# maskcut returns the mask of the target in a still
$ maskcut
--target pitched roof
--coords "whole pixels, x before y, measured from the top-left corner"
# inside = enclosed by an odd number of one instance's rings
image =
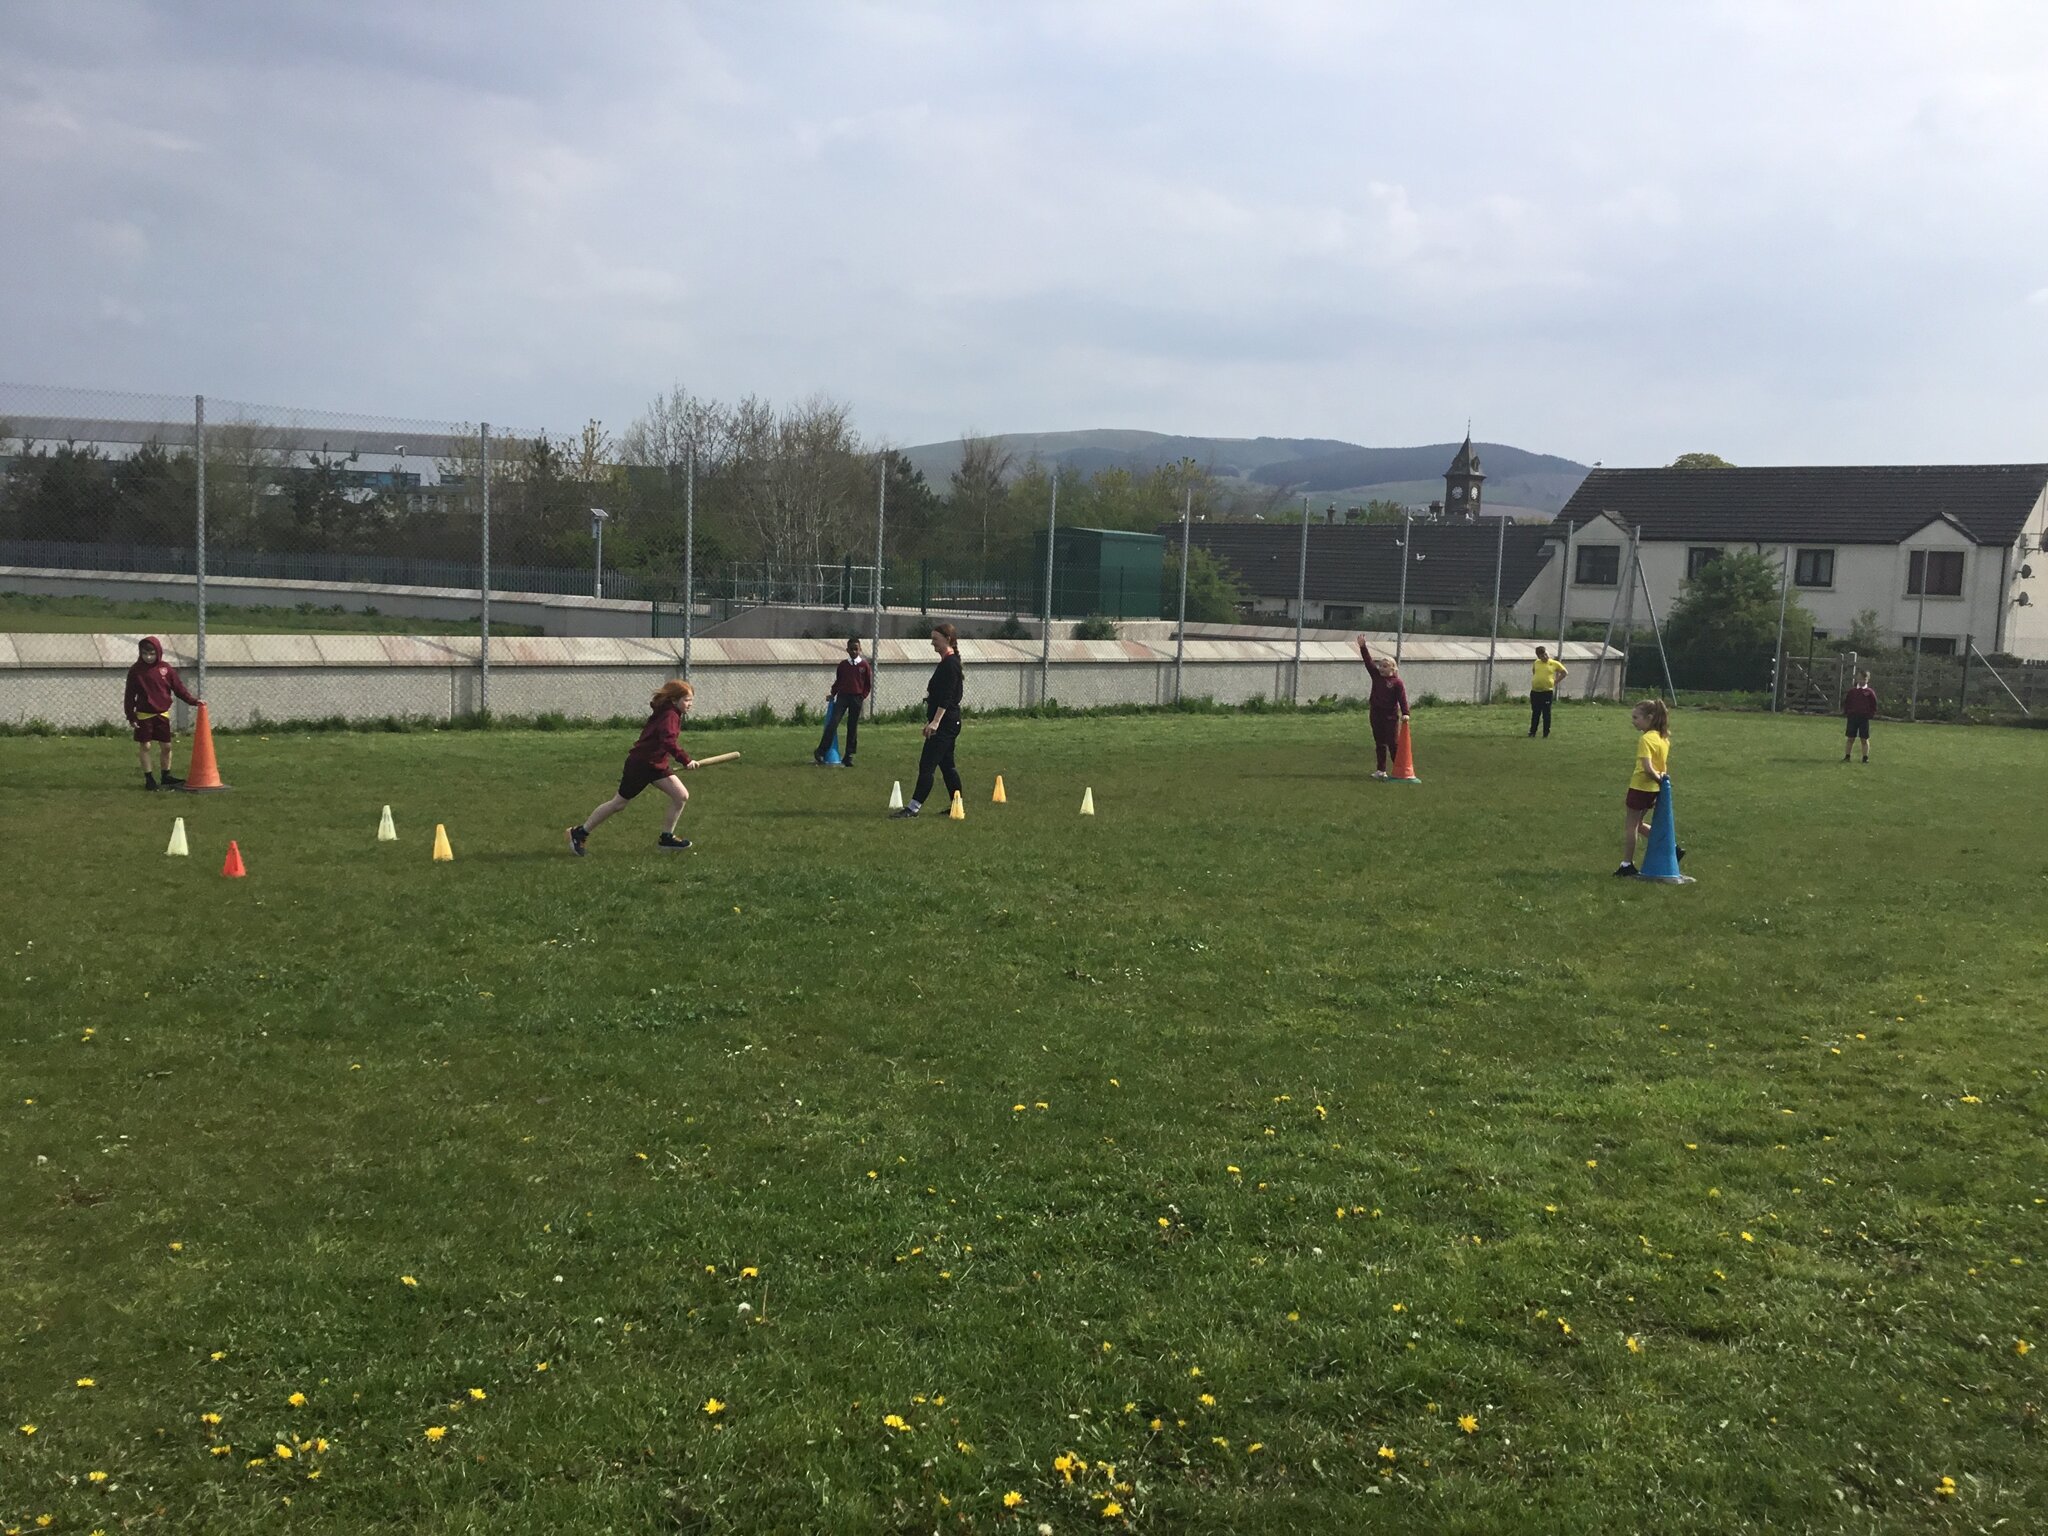
[[[1943,514],[1979,543],[2007,546],[2019,536],[2029,512],[2048,486],[2048,464],[1943,466],[1737,467],[1710,469],[1593,469],[1558,515],[1557,525],[1581,526],[1604,512],[1623,524],[1639,526],[1645,540],[1761,542],[1898,543]]]
[[[1478,478],[1485,478],[1481,474],[1481,464],[1468,432],[1462,444],[1446,472],[1446,476],[1468,474]]]
[[[1310,523],[1306,589],[1309,600],[1379,606],[1400,601],[1402,527],[1398,524],[1333,525]],[[1415,558],[1409,567],[1408,605],[1451,606],[1477,593],[1492,596],[1498,532],[1495,524],[1414,523],[1409,530]],[[1301,536],[1300,524],[1236,523],[1194,523],[1190,541],[1230,567],[1249,594],[1263,598],[1291,597],[1296,588]],[[1501,586],[1503,604],[1517,600],[1551,555],[1552,535],[1548,526],[1506,525]],[[1158,531],[1178,544],[1180,524],[1161,524]]]

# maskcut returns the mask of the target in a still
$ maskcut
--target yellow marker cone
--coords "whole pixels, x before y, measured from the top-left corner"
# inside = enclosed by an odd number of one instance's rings
[[[961,792],[956,790],[952,792],[951,800],[948,817],[953,820],[966,820]]]
[[[182,817],[174,818],[174,824],[166,851],[166,856],[189,856],[189,849],[184,821]]]
[[[996,777],[992,800],[993,804],[1003,804],[1007,803],[1006,795],[1003,778],[999,773]]]
[[[383,807],[377,834],[377,840],[383,842],[397,841],[397,836],[391,808],[388,804]]]
[[[432,856],[433,861],[453,861],[454,855],[443,824],[436,824]]]
[[[1084,794],[1079,813],[1084,816],[1092,816],[1096,815],[1091,786],[1084,789]]]
[[[894,810],[901,809],[905,806],[900,781],[893,781],[889,802],[889,809]]]

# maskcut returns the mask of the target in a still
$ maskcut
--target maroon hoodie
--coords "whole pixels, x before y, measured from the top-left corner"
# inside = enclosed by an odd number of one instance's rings
[[[1843,703],[1843,712],[1848,717],[1874,718],[1879,710],[1878,701],[1874,689],[1866,685],[1859,685],[1851,688],[1845,696]]]
[[[672,757],[679,767],[689,768],[693,761],[679,745],[680,708],[673,704],[666,704],[654,710],[628,754],[628,760],[642,763],[655,770],[666,767]]]
[[[150,653],[141,657],[128,669],[124,699],[124,715],[132,725],[142,716],[158,716],[169,713],[173,695],[190,705],[197,706],[200,702],[185,686],[177,670],[164,660],[162,644],[156,636],[147,636],[140,643],[140,648]]]
[[[1361,653],[1368,667],[1370,678],[1369,715],[1385,718],[1396,718],[1409,714],[1408,701],[1404,685],[1398,676],[1390,679],[1382,675],[1373,661],[1368,648],[1361,643]]]

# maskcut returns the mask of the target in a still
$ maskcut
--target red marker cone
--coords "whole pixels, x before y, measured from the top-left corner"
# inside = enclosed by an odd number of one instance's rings
[[[237,842],[231,840],[229,849],[221,871],[222,877],[233,878],[243,878],[247,873]]]
[[[1396,782],[1420,783],[1414,769],[1409,722],[1404,718],[1399,725],[1394,761],[1390,778]]]

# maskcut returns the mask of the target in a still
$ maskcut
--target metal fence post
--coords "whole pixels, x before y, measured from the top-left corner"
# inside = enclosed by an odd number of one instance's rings
[[[1572,573],[1570,568],[1573,549],[1574,526],[1567,522],[1560,574],[1560,596],[1557,647],[1556,657],[1561,661],[1567,633],[1568,591]]]
[[[1042,621],[1039,704],[1043,705],[1048,701],[1051,633],[1053,618],[1053,587],[1055,564],[1054,556],[1057,526],[1057,505],[1059,489],[1059,467],[1056,463],[1052,470],[1042,606]]]
[[[1409,565],[1412,559],[1411,541],[1412,537],[1412,513],[1404,509],[1403,531],[1399,546],[1401,567],[1397,613],[1397,634],[1395,660],[1398,667],[1402,654],[1407,614],[1406,597]]]
[[[1772,713],[1780,712],[1785,691],[1784,685],[1785,675],[1783,634],[1788,606],[1791,571],[1791,545],[1781,545],[1781,594],[1775,641]]]
[[[1302,511],[1302,530],[1299,552],[1293,667],[1291,686],[1292,702],[1298,707],[1300,703],[1303,642],[1303,631],[1305,620],[1305,586],[1309,524],[1309,498],[1304,495]]]
[[[882,636],[884,560],[888,459],[886,454],[881,456],[878,472],[877,515],[874,582],[872,594],[871,615],[874,639],[870,659],[870,690],[872,696],[878,675]]]
[[[691,681],[692,665],[692,645],[694,614],[694,481],[695,477],[694,444],[693,438],[686,446],[685,556],[683,618],[683,668],[685,681]]]
[[[490,540],[491,522],[489,425],[487,421],[480,424],[481,526],[480,576],[481,632],[479,694],[479,713],[489,715],[490,647]]]
[[[204,395],[195,395],[194,406],[196,483],[195,534],[196,669],[199,697],[205,699],[207,687],[206,656],[206,521],[207,501],[206,478],[206,431]]]
[[[1919,597],[1909,707],[1909,720],[1917,720],[1917,703],[1922,657],[1924,653],[1924,619],[1926,590],[1928,583],[1928,563],[1925,551],[1921,551],[1921,572]],[[1912,552],[1908,553],[1910,575]]]
[[[1192,486],[1188,485],[1184,494],[1183,534],[1179,578],[1179,606],[1174,673],[1174,700],[1177,705],[1182,701],[1188,571],[1191,530]]]
[[[1504,515],[1498,519],[1496,566],[1493,596],[1492,627],[1486,678],[1486,700],[1491,701],[1495,688],[1495,674],[1500,618],[1500,603],[1503,574],[1505,533],[1508,519]]]
[[[1961,672],[1956,717],[1959,721],[1965,718],[1970,658],[1973,647],[1973,635],[1965,635],[1961,658]]]

